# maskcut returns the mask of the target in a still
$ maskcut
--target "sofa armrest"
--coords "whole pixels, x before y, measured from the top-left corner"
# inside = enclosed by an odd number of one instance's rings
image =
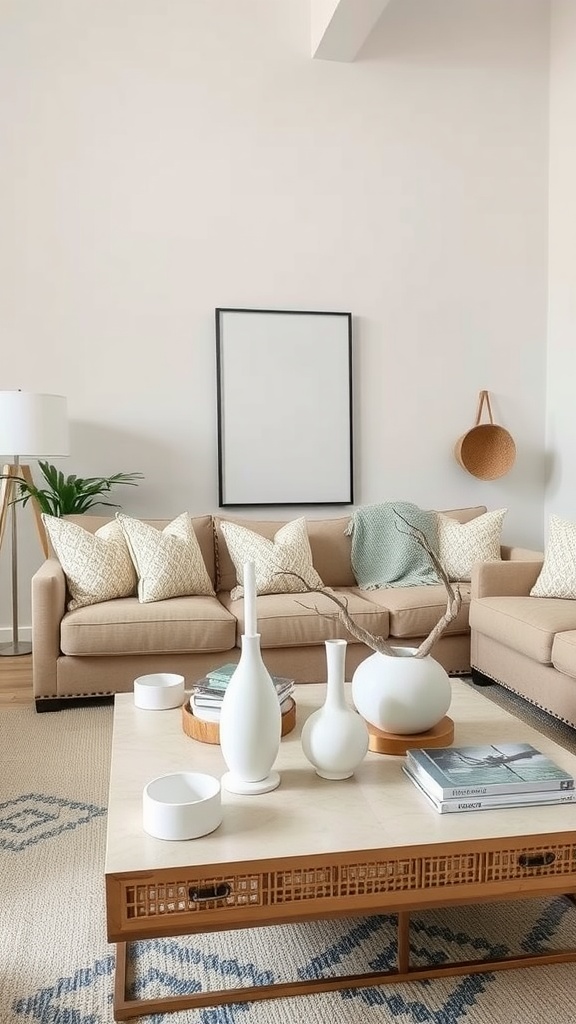
[[[493,596],[528,596],[531,589],[539,575],[543,564],[543,554],[538,559],[526,560],[516,560],[488,561],[476,563],[473,568],[471,582],[471,599]]]
[[[58,560],[50,557],[44,562],[33,576],[31,586],[32,628],[33,668],[33,692],[35,697],[57,695],[57,663],[60,652],[60,624],[66,610],[66,582],[64,573]]]

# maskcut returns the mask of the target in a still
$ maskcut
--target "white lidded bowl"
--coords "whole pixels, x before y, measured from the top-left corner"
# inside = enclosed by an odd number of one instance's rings
[[[134,681],[134,703],[136,707],[148,710],[165,710],[178,707],[184,702],[185,688],[185,681],[184,676],[173,673],[153,673],[138,677]]]
[[[158,777],[149,782],[143,790],[143,827],[145,832],[154,837],[165,840],[186,840],[198,838],[212,832],[220,825],[222,820],[221,787],[219,779],[207,774],[192,772],[179,772]]]

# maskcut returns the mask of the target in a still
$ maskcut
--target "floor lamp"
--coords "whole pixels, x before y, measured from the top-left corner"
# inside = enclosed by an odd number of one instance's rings
[[[12,586],[12,642],[0,646],[0,655],[9,656],[29,654],[33,645],[19,640],[18,610],[18,563],[17,508],[15,500],[18,496],[19,480],[32,484],[32,477],[29,466],[20,464],[23,457],[45,458],[69,455],[67,409],[65,397],[58,395],[29,393],[20,391],[0,391],[0,453],[11,453],[12,462],[4,465],[0,482],[0,547],[2,543],[10,508],[12,560],[11,564]],[[38,505],[31,499],[43,552],[47,555],[47,543]]]

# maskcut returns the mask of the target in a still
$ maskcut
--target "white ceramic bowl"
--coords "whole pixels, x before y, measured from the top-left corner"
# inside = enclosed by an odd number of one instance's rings
[[[184,701],[185,691],[184,687],[185,683],[184,676],[172,673],[153,673],[139,677],[134,680],[134,705],[140,708],[150,710],[164,710],[179,707]]]
[[[154,837],[165,840],[187,840],[197,838],[214,831],[222,822],[221,787],[219,779],[207,774],[191,772],[181,772],[157,777],[145,786],[143,793],[143,827],[145,832]]]

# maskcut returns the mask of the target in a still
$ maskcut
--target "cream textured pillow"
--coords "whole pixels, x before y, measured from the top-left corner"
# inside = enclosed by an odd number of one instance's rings
[[[112,521],[92,533],[76,524],[60,518],[42,514],[42,519],[54,550],[59,560],[67,580],[68,589],[71,599],[68,604],[69,611],[85,606],[132,595],[136,592],[137,578],[127,545],[118,523]]]
[[[439,558],[451,581],[470,581],[472,568],[474,562],[501,559],[501,534],[503,519],[508,509],[504,508],[478,516],[466,523],[461,523],[441,513],[438,514],[438,552]]]
[[[238,580],[243,580],[244,564],[253,560],[255,566],[256,594],[289,593],[300,593],[304,591],[301,581],[292,576],[283,574],[283,570],[298,573],[312,587],[323,587],[323,582],[312,564],[312,557],[305,519],[302,517],[286,524],[276,533],[273,541],[237,524],[225,521],[221,522],[221,528],[236,570]],[[243,596],[243,585],[237,585],[231,592],[231,599],[235,600]]]
[[[549,534],[545,549],[544,562],[540,573],[530,592],[530,596],[555,598],[576,599],[576,525],[555,515],[551,515],[549,523]]]
[[[189,513],[182,513],[162,530],[118,512],[116,518],[126,539],[138,578],[138,595],[140,603],[148,603],[181,596],[198,595],[214,596],[214,590],[204,562]]]

